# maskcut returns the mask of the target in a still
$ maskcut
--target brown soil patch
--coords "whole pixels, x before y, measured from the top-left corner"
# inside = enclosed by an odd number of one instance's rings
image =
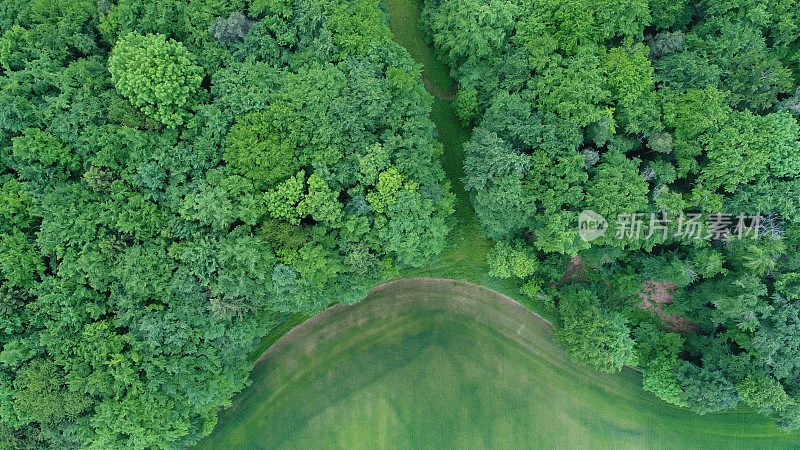
[[[643,288],[639,295],[640,302],[634,305],[637,308],[654,313],[658,316],[662,323],[669,331],[678,332],[687,332],[696,330],[697,326],[693,324],[686,318],[677,314],[667,314],[662,310],[661,305],[673,304],[673,297],[678,288],[674,283],[668,282],[658,282],[650,280],[643,283]]]
[[[697,330],[697,326],[693,324],[686,318],[677,314],[666,314],[662,309],[662,305],[672,304],[674,294],[678,288],[674,283],[649,280],[644,282],[639,296],[640,302],[636,303],[631,302],[634,307],[651,312],[658,316],[664,326],[671,332],[687,332]],[[598,269],[593,266],[587,265],[580,256],[573,256],[567,264],[563,277],[549,284],[553,287],[576,281],[588,282],[587,271]]]
[[[557,286],[575,281],[587,282],[588,278],[586,274],[589,270],[596,270],[596,267],[587,265],[585,263],[580,256],[573,256],[567,264],[565,270],[565,272],[561,279],[556,280],[550,283],[550,286]]]

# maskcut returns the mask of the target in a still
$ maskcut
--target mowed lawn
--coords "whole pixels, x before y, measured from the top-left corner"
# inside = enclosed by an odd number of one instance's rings
[[[734,413],[702,416],[665,404],[640,388],[640,376],[630,369],[616,375],[604,375],[571,362],[553,340],[547,324],[526,309],[489,290],[462,282],[416,280],[393,283],[371,294],[364,302],[348,307],[336,307],[300,325],[274,345],[250,375],[254,383],[234,399],[234,406],[224,411],[216,430],[199,448],[441,448],[531,448],[791,448],[800,444],[800,436],[781,433],[767,420],[744,408]]]

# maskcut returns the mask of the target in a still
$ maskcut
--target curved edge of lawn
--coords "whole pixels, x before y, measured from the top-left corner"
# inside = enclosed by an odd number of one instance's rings
[[[730,412],[711,414],[701,417],[686,409],[667,404],[641,388],[641,375],[628,368],[617,374],[604,374],[571,361],[553,339],[551,323],[509,296],[470,282],[438,278],[418,278],[391,281],[375,287],[363,301],[350,305],[335,305],[294,327],[262,355],[252,373],[253,384],[235,397],[232,404],[222,416],[216,430],[199,448],[253,448],[254,444],[273,447],[259,440],[265,425],[287,433],[276,446],[284,446],[303,435],[303,422],[318,428],[330,418],[323,413],[328,406],[348,398],[348,392],[361,392],[360,388],[348,391],[347,385],[364,386],[364,378],[347,374],[361,373],[353,368],[332,372],[327,367],[321,379],[315,369],[369,356],[373,343],[393,339],[413,329],[417,334],[443,313],[457,329],[478,330],[487,342],[513,341],[520,350],[514,361],[537,361],[539,388],[530,398],[541,398],[549,393],[564,402],[549,400],[545,414],[560,414],[563,423],[576,423],[584,431],[566,435],[547,435],[556,441],[574,440],[578,448],[602,441],[620,448],[639,448],[643,445],[656,445],[662,448],[723,448],[793,448],[800,435],[780,432],[771,422],[745,407]],[[337,386],[328,397],[306,393],[306,389],[312,386]],[[374,375],[366,384],[382,382],[382,369],[373,367]],[[302,398],[300,410],[283,411],[286,406]],[[397,367],[415,363],[412,358],[393,365]],[[362,360],[353,364],[355,368],[367,367]],[[328,377],[338,373],[335,383]]]
[[[412,283],[416,284],[423,283],[438,283],[464,286],[483,291],[518,307],[527,314],[531,315],[541,326],[543,330],[551,331],[554,327],[551,322],[521,303],[509,296],[480,285],[466,281],[443,278],[422,278],[399,279],[379,284],[368,292],[365,299],[381,291],[404,284]],[[300,331],[317,323],[325,321],[329,316],[349,306],[341,303],[337,303],[315,315],[308,317],[290,328],[285,328],[283,333],[277,339],[273,338],[273,343],[265,350],[259,356],[254,362],[253,366],[257,365],[271,354],[277,352]],[[625,366],[635,371],[640,372],[633,368]]]

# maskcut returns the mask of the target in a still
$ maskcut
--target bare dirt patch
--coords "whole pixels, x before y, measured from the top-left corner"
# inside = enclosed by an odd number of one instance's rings
[[[668,282],[658,282],[650,280],[644,282],[642,292],[639,293],[640,302],[634,305],[637,308],[651,312],[658,316],[662,323],[669,331],[678,332],[687,332],[696,330],[697,326],[693,324],[686,318],[677,314],[666,314],[662,309],[662,305],[668,305],[673,303],[673,297],[678,288],[674,283]]]

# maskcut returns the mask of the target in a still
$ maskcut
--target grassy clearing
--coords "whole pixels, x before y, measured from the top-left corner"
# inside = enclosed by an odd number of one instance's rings
[[[488,274],[487,254],[491,248],[491,242],[481,236],[477,219],[468,194],[462,182],[464,153],[463,144],[471,137],[471,130],[462,126],[452,108],[450,101],[435,96],[431,116],[439,131],[439,139],[443,146],[443,167],[452,184],[451,189],[456,194],[455,217],[456,223],[449,237],[449,244],[435,264],[424,268],[402,270],[399,279],[410,279],[423,277],[432,278],[445,278],[466,281],[484,286],[508,296],[530,307],[530,300],[520,294],[518,286],[512,281],[490,278]],[[390,26],[396,41],[408,51],[414,60],[421,64],[423,79],[438,92],[452,93],[455,83],[449,75],[449,69],[438,60],[432,47],[426,44],[418,26],[423,0],[387,0],[390,19]]]
[[[443,447],[474,448],[544,447],[573,448],[790,448],[797,443],[798,435],[782,435],[767,420],[745,409],[733,413],[702,416],[668,405],[641,389],[639,375],[629,370],[609,376],[571,362],[553,340],[546,324],[526,309],[483,289],[462,282],[404,281],[379,289],[358,305],[335,308],[319,320],[307,321],[286,337],[252,373],[253,385],[234,399],[234,405],[223,413],[215,432],[199,448],[439,448]]]
[[[410,279],[423,277],[432,278],[445,278],[466,281],[484,286],[515,299],[528,307],[532,306],[530,300],[519,293],[519,288],[513,281],[490,278],[488,274],[487,254],[491,248],[491,242],[481,236],[477,219],[468,194],[462,182],[464,153],[463,144],[471,137],[471,130],[462,126],[453,110],[451,101],[435,96],[431,116],[439,131],[439,139],[443,146],[443,167],[452,183],[451,188],[456,195],[455,216],[456,223],[449,237],[449,244],[435,264],[424,268],[402,270],[399,279]],[[431,46],[426,45],[418,26],[423,0],[387,0],[386,4],[391,18],[390,27],[398,43],[408,50],[413,59],[422,65],[422,75],[428,86],[433,86],[437,92],[452,93],[455,83],[449,75],[449,69],[438,60]]]

